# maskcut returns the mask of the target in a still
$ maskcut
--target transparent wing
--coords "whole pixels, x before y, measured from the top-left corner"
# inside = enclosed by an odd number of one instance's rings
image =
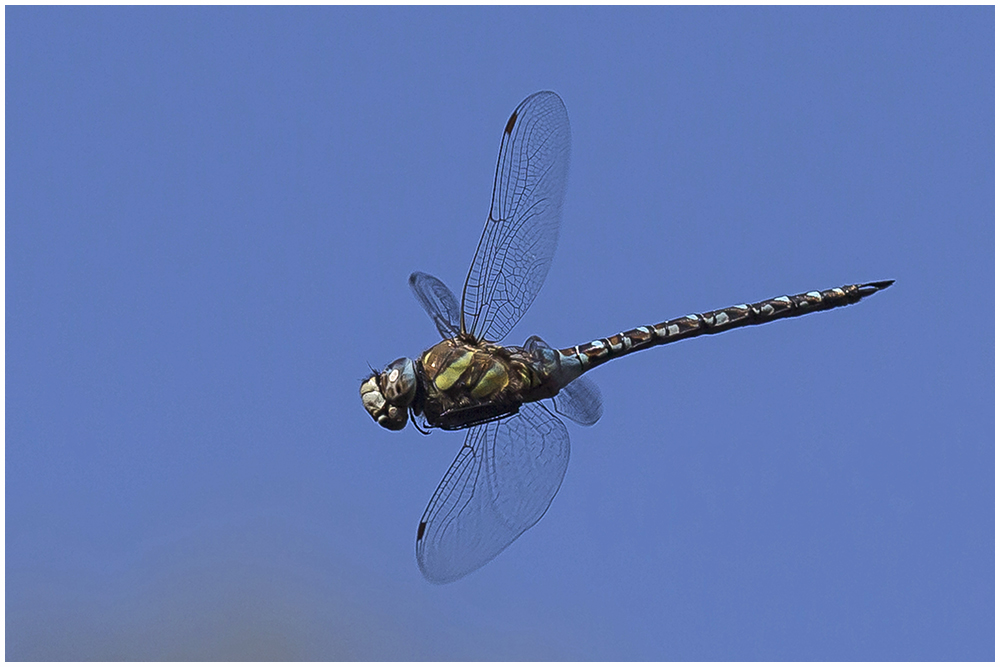
[[[500,342],[530,306],[546,278],[556,247],[569,163],[570,133],[568,117],[562,101],[554,92],[539,92],[525,99],[512,114],[503,133],[495,178],[491,209],[463,290],[462,301],[462,329],[480,339]]]
[[[557,413],[566,417],[581,425],[590,426],[596,423],[601,417],[603,413],[603,405],[600,391],[597,385],[587,377],[581,376],[571,382],[560,390],[557,396],[553,399]],[[551,348],[540,336],[532,335],[525,342],[525,349],[532,351],[540,347]]]
[[[603,406],[600,391],[597,385],[588,378],[582,376],[570,382],[567,386],[563,387],[554,399],[556,412],[583,426],[590,426],[596,423],[601,417],[603,413]]]
[[[489,562],[543,516],[560,487],[569,459],[569,437],[563,422],[539,404],[524,404],[519,413],[502,421],[486,423],[469,429],[463,447],[434,494],[419,524],[416,545],[417,558],[421,571],[430,582],[443,584],[457,580]]]
[[[443,338],[452,338],[458,335],[461,313],[457,298],[445,284],[434,276],[421,272],[415,272],[409,276],[409,284],[414,294],[425,310],[432,319]]]

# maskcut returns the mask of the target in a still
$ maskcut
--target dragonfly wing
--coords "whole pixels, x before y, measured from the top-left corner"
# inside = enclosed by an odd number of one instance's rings
[[[543,516],[560,487],[569,459],[569,437],[563,422],[539,404],[522,405],[520,413],[504,420],[483,424],[469,429],[464,445],[433,496],[419,524],[416,547],[418,563],[423,574],[430,582],[443,584],[457,580],[489,562]]]
[[[462,294],[463,330],[482,340],[501,341],[530,306],[546,278],[556,247],[569,165],[570,131],[567,112],[560,97],[552,92],[539,92],[525,99],[512,114],[503,133],[495,178],[491,209]]]
[[[409,284],[414,294],[424,309],[432,319],[443,338],[452,338],[458,335],[461,312],[457,298],[445,284],[434,276],[421,272],[415,272],[409,276]]]
[[[586,377],[581,376],[571,382],[560,390],[554,399],[556,412],[581,425],[590,426],[596,423],[601,417],[603,413],[603,405],[600,391],[596,383]]]

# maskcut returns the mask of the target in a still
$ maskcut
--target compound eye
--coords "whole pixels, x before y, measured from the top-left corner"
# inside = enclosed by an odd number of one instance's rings
[[[392,405],[404,408],[408,407],[413,401],[416,395],[417,379],[413,361],[407,358],[400,358],[387,366],[380,376],[382,384],[382,393],[386,401]]]

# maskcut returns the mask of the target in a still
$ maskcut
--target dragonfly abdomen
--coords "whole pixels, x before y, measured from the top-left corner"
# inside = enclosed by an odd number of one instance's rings
[[[812,291],[791,296],[780,296],[753,304],[741,304],[700,314],[693,314],[652,325],[640,327],[605,338],[559,351],[561,355],[578,359],[584,372],[610,360],[647,348],[698,336],[718,333],[739,327],[762,324],[776,320],[853,304],[893,284],[892,280],[851,285],[820,291]]]

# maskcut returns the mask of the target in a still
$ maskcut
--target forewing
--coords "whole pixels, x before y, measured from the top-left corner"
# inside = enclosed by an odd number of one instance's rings
[[[563,423],[540,404],[523,404],[519,413],[502,421],[483,424],[469,429],[464,445],[433,496],[419,524],[416,547],[418,563],[423,574],[430,582],[443,584],[457,580],[489,562],[543,516],[560,487],[569,459],[569,436]]]
[[[512,114],[503,133],[495,178],[491,209],[464,287],[462,300],[463,330],[485,340],[501,341],[531,305],[546,278],[556,247],[569,164],[570,134],[568,115],[561,99],[554,92],[539,92],[525,99]]]
[[[414,272],[409,278],[409,283],[412,290],[417,299],[434,322],[439,332],[443,338],[452,338],[458,335],[461,312],[457,298],[445,284],[434,276],[421,272]]]
[[[597,385],[589,378],[581,376],[571,382],[560,390],[554,399],[556,410],[559,414],[567,417],[580,425],[591,426],[601,418],[603,410],[601,394]]]

